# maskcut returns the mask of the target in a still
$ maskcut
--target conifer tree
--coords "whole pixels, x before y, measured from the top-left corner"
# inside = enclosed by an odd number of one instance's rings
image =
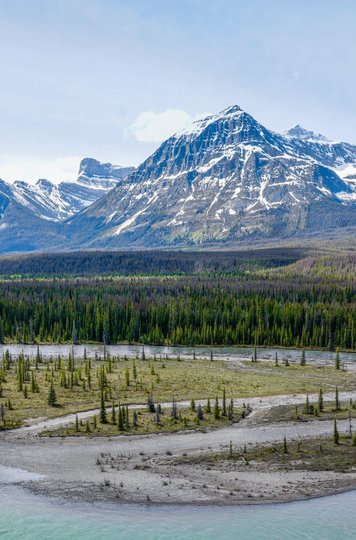
[[[228,418],[231,422],[233,420],[234,414],[234,403],[232,397],[230,400],[230,404],[228,410]]]
[[[340,370],[340,354],[338,350],[336,353],[335,362],[335,366],[336,370]]]
[[[116,411],[114,402],[113,401],[112,408],[111,417],[111,421],[113,425],[116,425]]]
[[[127,366],[125,370],[125,374],[126,386],[129,387],[130,385],[130,376],[128,367]]]
[[[323,392],[322,388],[320,388],[319,391],[318,404],[318,408],[319,412],[323,412],[324,411],[324,407]]]
[[[55,406],[57,402],[57,399],[55,390],[52,382],[50,387],[48,399],[48,404],[52,406]]]
[[[101,393],[100,412],[100,421],[102,424],[106,424],[107,422],[107,414],[106,410],[104,392],[102,388]]]
[[[232,459],[233,457],[233,447],[232,442],[230,439],[229,446],[229,458]]]
[[[218,396],[216,396],[214,407],[214,419],[218,420],[219,418],[220,420],[220,410]]]
[[[339,444],[339,433],[338,431],[336,418],[334,418],[334,423],[333,440],[334,444],[337,445]]]
[[[196,415],[198,420],[200,421],[204,419],[203,410],[201,405],[199,402],[197,409],[197,413]]]
[[[72,345],[78,345],[78,339],[76,327],[74,318],[73,320],[72,335]]]
[[[300,364],[301,366],[305,366],[306,364],[306,354],[304,349],[303,348],[302,352]]]
[[[284,436],[283,447],[283,453],[287,454],[288,452],[287,442],[286,435]]]
[[[211,405],[209,397],[207,400],[206,411],[206,412],[210,414],[211,412]]]
[[[226,417],[225,416],[227,415],[226,400],[226,392],[225,387],[224,385],[223,392],[222,409],[222,416]]]
[[[119,431],[124,431],[125,427],[125,420],[123,411],[121,407],[122,406],[119,406],[118,413],[118,427]]]
[[[171,414],[171,418],[176,419],[177,419],[178,415],[178,413],[177,404],[175,399],[173,396],[172,403]]]

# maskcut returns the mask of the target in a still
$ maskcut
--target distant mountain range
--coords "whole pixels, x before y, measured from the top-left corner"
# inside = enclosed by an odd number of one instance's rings
[[[347,143],[330,141],[325,137],[295,126],[283,135],[270,131],[236,105],[219,113],[193,123],[192,127],[170,137],[138,169],[122,168],[87,159],[82,161],[78,182],[55,185],[40,180],[35,186],[0,184],[0,239],[2,251],[41,249],[123,248],[231,244],[243,240],[294,238],[301,236],[326,236],[332,231],[356,228],[356,146]],[[21,228],[23,215],[26,222],[30,213],[33,225],[26,235]],[[16,240],[9,238],[15,229]]]
[[[0,248],[2,252],[18,250],[25,251],[40,248],[56,248],[61,243],[66,243],[66,237],[61,224],[64,220],[85,208],[114,188],[119,180],[133,172],[134,167],[123,167],[107,163],[103,163],[91,158],[86,158],[81,161],[77,180],[73,182],[62,182],[57,185],[45,179],[39,179],[35,185],[24,181],[17,181],[12,184],[0,180]]]

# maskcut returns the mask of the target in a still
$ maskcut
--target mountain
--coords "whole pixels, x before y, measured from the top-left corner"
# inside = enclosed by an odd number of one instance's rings
[[[107,163],[103,163],[91,158],[86,158],[81,161],[77,180],[74,182],[62,182],[57,185],[47,180],[43,179],[38,180],[36,184],[32,184],[22,181],[18,181],[14,183],[17,193],[17,197],[22,199],[23,204],[31,208],[42,218],[55,221],[61,221],[73,215],[94,202],[106,193],[115,187],[118,181],[134,171],[134,167],[123,167]]]
[[[69,245],[75,247],[106,247],[161,246],[230,243],[245,239],[294,237],[298,235],[326,234],[331,229],[356,225],[356,146],[346,143],[329,141],[324,137],[296,126],[283,135],[267,129],[239,107],[232,106],[219,113],[193,123],[192,127],[170,137],[150,157],[128,176],[119,180],[115,188],[96,202],[66,222],[66,233]]]
[[[290,137],[315,142],[321,142],[330,143],[331,141],[321,134],[316,134],[312,131],[307,130],[298,124],[297,124],[285,132],[285,136]]]
[[[60,223],[64,220],[91,204],[115,187],[118,181],[133,171],[134,167],[122,167],[108,163],[102,163],[89,157],[81,160],[77,182],[63,182],[58,185],[44,179],[39,179],[35,185],[22,181],[18,181],[11,184],[0,180],[0,251],[31,250],[42,248],[52,248],[66,241]]]

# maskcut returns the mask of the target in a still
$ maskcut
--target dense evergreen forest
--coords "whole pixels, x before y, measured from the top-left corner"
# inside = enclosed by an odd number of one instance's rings
[[[0,341],[35,342],[66,342],[75,341],[138,342],[150,344],[217,345],[250,345],[310,347],[356,349],[356,282],[349,278],[323,278],[302,272],[303,265],[299,262],[298,272],[291,273],[290,267],[269,270],[245,271],[242,276],[220,272],[208,274],[137,277],[92,277],[3,279],[0,283]]]
[[[179,251],[117,251],[113,252],[103,251],[37,254],[25,254],[0,257],[0,275],[52,276],[119,275],[166,275],[197,274],[213,272],[228,273],[239,273],[247,269],[268,268],[288,265],[307,255],[309,249],[296,247],[278,248],[231,251],[203,251],[199,252]]]

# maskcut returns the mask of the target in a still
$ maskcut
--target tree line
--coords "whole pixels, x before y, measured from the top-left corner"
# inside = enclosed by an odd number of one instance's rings
[[[258,277],[242,280],[232,276],[189,276],[134,278],[96,278],[4,281],[0,283],[0,342],[13,341],[22,343],[90,341],[110,343],[123,342],[178,345],[253,345],[299,347],[317,347],[330,349],[356,349],[356,286],[348,281],[334,281],[283,278],[279,275]]]

